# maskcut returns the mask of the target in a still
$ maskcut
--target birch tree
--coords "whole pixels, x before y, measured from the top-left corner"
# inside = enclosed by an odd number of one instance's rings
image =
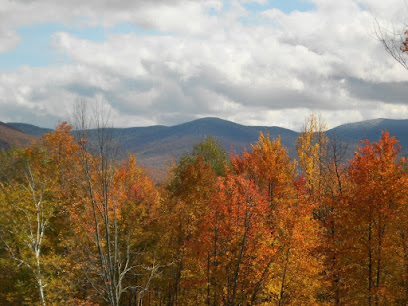
[[[18,266],[24,266],[30,270],[37,284],[39,299],[42,305],[46,305],[47,301],[45,291],[47,284],[43,267],[44,256],[43,252],[45,239],[48,233],[50,220],[54,216],[55,205],[51,191],[53,182],[49,174],[51,169],[45,151],[38,147],[33,147],[22,151],[18,151],[3,155],[0,188],[1,199],[0,212],[0,241]]]

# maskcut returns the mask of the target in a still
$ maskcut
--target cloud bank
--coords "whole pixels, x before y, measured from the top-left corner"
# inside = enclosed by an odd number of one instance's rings
[[[30,122],[41,126],[52,127],[60,120],[66,119],[73,103],[79,98],[100,102],[110,106],[115,126],[135,126],[159,124],[171,125],[206,116],[215,116],[249,125],[275,125],[297,129],[303,124],[304,117],[312,111],[320,112],[332,126],[348,122],[379,117],[408,118],[407,82],[408,73],[391,58],[373,36],[373,14],[381,22],[401,22],[404,17],[404,1],[356,0],[313,0],[314,10],[285,12],[268,4],[267,0],[251,0],[264,8],[255,12],[246,7],[248,0],[168,1],[161,0],[117,1],[53,1],[49,0],[15,1],[0,0],[0,57],[14,52],[21,40],[18,34],[19,27],[28,27],[38,24],[60,23],[69,30],[53,32],[49,39],[49,47],[68,59],[66,62],[38,67],[27,65],[0,71],[0,120]],[[107,34],[103,41],[75,34],[86,28],[102,28]],[[119,31],[126,24],[131,30]]]

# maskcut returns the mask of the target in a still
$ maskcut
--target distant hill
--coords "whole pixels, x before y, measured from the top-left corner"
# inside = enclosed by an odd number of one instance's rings
[[[348,143],[350,148],[354,151],[355,147],[359,144],[359,141],[368,138],[371,142],[376,141],[380,138],[382,131],[388,131],[391,136],[395,136],[400,142],[403,154],[408,153],[408,119],[399,120],[393,119],[386,119],[381,118],[377,119],[369,120],[354,123],[344,124],[327,131],[327,134],[331,137],[335,136],[344,142]]]
[[[282,142],[288,149],[290,155],[296,158],[296,139],[299,133],[285,128],[260,126],[247,126],[216,118],[204,118],[173,126],[164,126],[160,125],[147,127],[117,128],[112,129],[113,135],[120,145],[123,157],[127,151],[136,154],[140,163],[156,178],[164,177],[172,160],[176,160],[183,154],[192,150],[192,145],[210,135],[218,137],[226,151],[240,153],[246,148],[250,149],[250,145],[258,140],[260,132],[268,133],[271,139],[280,136]],[[377,141],[381,134],[381,130],[388,130],[391,135],[399,138],[402,149],[408,149],[408,120],[376,119],[341,125],[327,131],[329,137],[335,137],[343,142],[348,143],[350,156],[358,142],[366,137],[371,141]],[[8,123],[5,127],[14,128],[14,134],[5,133],[9,136],[8,140],[4,140],[0,136],[0,146],[3,141],[9,141],[12,134],[17,139],[32,139],[52,130],[21,123]]]
[[[141,164],[148,168],[162,171],[167,169],[173,159],[177,159],[186,152],[191,151],[193,144],[201,140],[210,135],[217,137],[227,151],[240,153],[246,148],[250,148],[250,144],[256,142],[259,137],[259,132],[269,133],[271,138],[275,138],[280,135],[283,143],[291,153],[295,152],[294,145],[297,133],[288,129],[276,127],[265,127],[245,126],[217,118],[203,118],[194,121],[169,127],[163,126],[159,126],[119,129],[114,129],[114,137],[120,139],[122,150],[130,152],[136,153]]]
[[[14,127],[10,125],[0,122],[0,149],[7,149],[13,147],[20,147],[29,145],[35,138],[34,136],[30,135],[29,135]]]
[[[280,134],[282,142],[288,149],[292,156],[295,154],[295,142],[297,133],[288,129],[277,127],[246,126],[217,118],[204,118],[173,126],[160,126],[121,128],[113,128],[112,131],[114,137],[120,145],[122,156],[127,152],[136,154],[140,163],[150,172],[157,177],[163,177],[167,174],[167,170],[173,160],[177,160],[182,155],[187,152],[192,150],[193,144],[204,139],[207,136],[211,135],[217,137],[227,151],[232,152],[240,153],[246,148],[250,148],[250,144],[254,143],[258,140],[260,131],[269,134],[271,138],[277,138]],[[7,123],[10,125],[33,136],[40,136],[51,131],[51,129],[46,129],[23,123]]]
[[[21,131],[27,134],[35,136],[41,136],[46,133],[52,132],[54,130],[52,129],[38,127],[30,124],[21,123],[9,122],[8,121],[7,125],[16,128]]]

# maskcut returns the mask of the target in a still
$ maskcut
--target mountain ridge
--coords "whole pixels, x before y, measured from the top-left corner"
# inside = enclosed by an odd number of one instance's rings
[[[268,133],[271,138],[281,137],[281,141],[292,157],[296,157],[296,139],[300,133],[289,129],[276,126],[248,126],[215,117],[206,117],[171,126],[159,125],[144,127],[112,128],[112,136],[120,142],[122,157],[128,152],[136,154],[141,165],[154,172],[153,176],[164,176],[171,163],[182,155],[192,150],[192,145],[210,135],[219,139],[224,148],[228,151],[234,153],[241,153],[245,148],[250,149],[250,145],[258,140],[260,132]],[[382,130],[388,130],[392,136],[396,136],[405,152],[408,147],[408,119],[392,119],[378,118],[369,120],[343,124],[326,131],[327,135],[331,138],[335,137],[341,141],[349,144],[349,148],[353,151],[360,140],[366,137],[371,141],[377,141],[380,136]],[[22,123],[6,123],[7,126],[13,127],[33,138],[38,138],[43,134],[53,130]]]

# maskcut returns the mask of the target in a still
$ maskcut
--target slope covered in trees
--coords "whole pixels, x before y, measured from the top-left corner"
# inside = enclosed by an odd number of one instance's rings
[[[65,123],[26,148],[2,151],[0,168],[0,304],[141,305],[401,305],[408,303],[408,206],[408,183],[407,160],[401,156],[397,139],[385,131],[376,142],[363,141],[355,151],[354,157],[347,161],[343,144],[329,139],[319,118],[311,116],[297,139],[298,160],[292,159],[279,137],[274,139],[262,133],[249,149],[240,154],[228,155],[218,139],[210,137],[195,145],[191,153],[186,153],[172,169],[169,179],[161,186],[155,186],[138,165],[136,158],[131,155],[124,161],[117,161],[113,136],[103,123],[96,128],[98,138],[90,137],[86,129],[78,129],[76,139],[72,134],[72,127]]]
[[[27,134],[11,125],[10,125],[0,122],[0,149],[5,148],[17,147],[26,146],[30,144],[30,143],[36,138],[32,136],[28,134]]]
[[[194,143],[201,141],[207,136],[211,135],[219,139],[223,148],[228,152],[242,153],[245,148],[249,149],[252,143],[256,142],[260,133],[269,134],[270,138],[274,139],[280,136],[281,142],[287,149],[289,155],[293,158],[297,158],[296,141],[299,133],[294,131],[274,126],[246,126],[216,118],[203,118],[194,121],[169,127],[165,126],[136,127],[132,128],[112,128],[112,135],[120,149],[121,153],[120,158],[126,159],[128,152],[137,155],[139,164],[144,167],[156,182],[162,182],[168,175],[167,169],[171,163],[179,158],[186,152],[190,151]],[[347,158],[352,158],[354,150],[360,140],[366,137],[371,141],[377,141],[383,131],[389,131],[391,135],[396,136],[400,141],[403,154],[407,153],[408,145],[408,138],[405,132],[408,128],[408,120],[375,119],[360,122],[345,124],[326,131],[327,137],[348,145]],[[32,139],[52,131],[30,125],[17,123],[8,123],[10,127],[15,127],[26,133],[25,137]]]

